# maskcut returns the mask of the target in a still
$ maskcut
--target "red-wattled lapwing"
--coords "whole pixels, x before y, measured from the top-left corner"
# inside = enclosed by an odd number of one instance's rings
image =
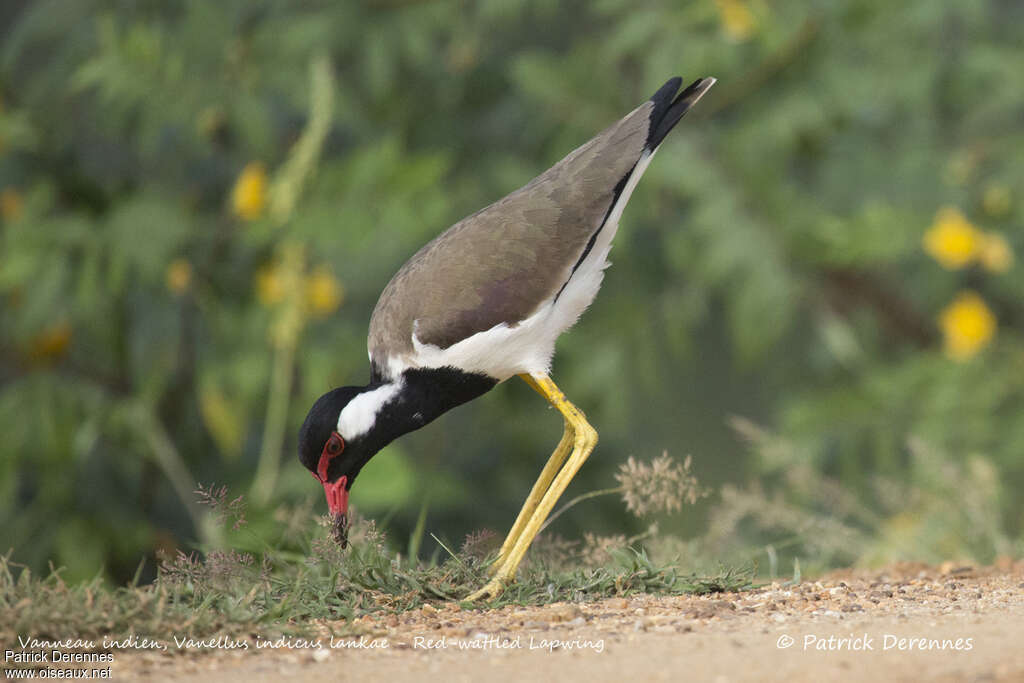
[[[368,342],[371,376],[368,386],[335,388],[318,399],[309,412],[299,434],[299,458],[322,484],[338,529],[345,528],[349,490],[362,467],[388,443],[517,375],[558,409],[564,418],[564,435],[532,489],[493,566],[493,579],[468,599],[497,596],[516,571],[526,551],[547,516],[596,443],[597,433],[548,376],[556,338],[573,324],[596,296],[621,214],[636,185],[666,135],[715,82],[714,78],[699,79],[677,95],[682,80],[670,79],[650,99],[521,188],[451,227],[416,253],[387,284],[371,317]]]

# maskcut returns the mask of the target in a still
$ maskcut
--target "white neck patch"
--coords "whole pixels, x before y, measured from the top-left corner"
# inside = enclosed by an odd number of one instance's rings
[[[371,391],[360,393],[343,408],[339,415],[337,430],[345,441],[354,439],[366,433],[372,428],[381,409],[388,403],[394,399],[401,389],[401,382],[392,382],[383,385]]]

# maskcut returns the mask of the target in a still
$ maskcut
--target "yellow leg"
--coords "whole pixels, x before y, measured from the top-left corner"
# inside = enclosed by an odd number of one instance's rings
[[[503,544],[497,559],[491,566],[491,574],[497,572],[507,559],[527,522],[533,514],[545,493],[565,461],[574,443],[574,431],[571,423],[566,419],[562,438],[546,464],[530,492]],[[547,399],[547,395],[541,387],[530,375],[522,374],[520,378]]]
[[[493,577],[483,588],[469,596],[469,600],[497,597],[503,590],[506,583],[512,579],[527,550],[556,503],[597,442],[597,433],[586,420],[582,412],[573,405],[546,374],[531,374],[529,383],[562,413],[567,425],[561,442],[546,466],[520,514],[526,521],[522,522],[518,519],[509,535],[498,562],[498,568]],[[571,432],[572,450],[567,459],[560,453]],[[557,473],[547,486],[543,486],[546,474],[550,475],[556,468]],[[556,458],[565,459],[564,466],[560,463],[554,464]],[[537,495],[541,496],[539,502],[532,503]],[[527,516],[527,507],[534,507]]]

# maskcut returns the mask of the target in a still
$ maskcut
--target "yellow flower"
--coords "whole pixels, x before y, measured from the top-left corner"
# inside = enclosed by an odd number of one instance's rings
[[[985,269],[995,273],[1003,273],[1010,269],[1014,261],[1014,255],[1011,248],[1001,233],[991,232],[983,234],[978,252],[978,260]]]
[[[172,261],[167,267],[165,274],[165,280],[168,290],[174,294],[179,295],[185,292],[188,288],[190,284],[192,276],[192,268],[190,264],[186,259],[179,258]]]
[[[969,222],[959,209],[952,207],[943,207],[937,213],[933,223],[924,236],[923,241],[924,249],[944,267],[948,269],[959,269],[968,265],[976,258],[982,235],[973,224]]]
[[[261,268],[256,275],[256,292],[258,301],[263,305],[269,307],[281,302],[284,298],[285,293],[284,280],[280,271],[280,265],[276,263]]]
[[[268,193],[268,180],[265,166],[259,162],[251,162],[245,166],[238,178],[232,192],[232,208],[235,214],[244,220],[255,220],[262,216],[267,205]]]
[[[730,39],[739,42],[747,41],[756,31],[756,18],[747,5],[743,0],[715,0],[723,30]]]
[[[334,312],[340,305],[343,299],[344,291],[342,286],[329,270],[323,267],[317,267],[306,281],[306,300],[310,310],[321,316]]]
[[[958,295],[941,313],[939,321],[944,337],[944,349],[947,356],[955,360],[965,360],[973,356],[990,343],[996,332],[997,326],[996,318],[979,295],[969,290]]]
[[[992,184],[987,187],[982,198],[982,207],[986,214],[995,217],[1001,217],[1008,213],[1011,206],[1011,194],[1009,188],[1004,185],[998,184]]]
[[[234,457],[240,454],[245,436],[245,415],[240,405],[229,398],[215,381],[204,381],[199,391],[199,406],[201,415],[206,427],[223,454],[229,457]]]
[[[43,330],[30,341],[29,356],[34,360],[57,359],[64,355],[70,343],[72,335],[72,327],[68,321],[60,321]]]
[[[23,212],[24,201],[20,193],[14,187],[6,187],[0,194],[0,215],[5,221],[14,222],[20,218]]]

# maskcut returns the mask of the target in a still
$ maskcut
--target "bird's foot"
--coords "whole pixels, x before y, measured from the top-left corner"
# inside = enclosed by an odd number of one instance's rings
[[[468,596],[465,600],[474,602],[487,600],[487,601],[496,599],[504,590],[506,581],[500,576],[495,576],[482,588]]]

